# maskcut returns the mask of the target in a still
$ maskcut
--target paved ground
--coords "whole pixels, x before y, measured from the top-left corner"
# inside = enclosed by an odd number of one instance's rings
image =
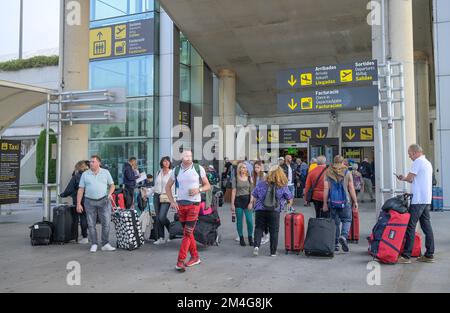
[[[264,246],[258,258],[253,258],[251,247],[241,247],[233,240],[236,236],[227,205],[220,209],[223,225],[221,229],[223,239],[220,246],[201,249],[202,264],[181,274],[173,269],[176,261],[180,240],[173,241],[163,246],[155,246],[149,242],[137,252],[119,251],[111,253],[98,252],[94,255],[88,252],[89,247],[84,245],[70,244],[62,246],[32,247],[29,242],[29,233],[28,226],[39,218],[41,207],[31,197],[19,205],[3,208],[3,213],[0,217],[0,292],[206,292],[450,292],[450,213],[432,213],[432,219],[435,232],[437,252],[437,264],[421,264],[381,266],[381,286],[368,286],[366,278],[370,271],[366,268],[371,259],[367,253],[367,245],[364,239],[357,245],[351,245],[351,254],[338,253],[333,259],[319,259],[293,255],[285,255],[283,248],[284,241],[283,228],[280,232],[279,254],[276,258],[268,257],[268,246]],[[366,203],[361,209],[361,238],[367,237],[375,221],[374,206]],[[78,261],[81,265],[81,286],[69,286],[66,282],[67,271],[66,267],[69,261]],[[313,209],[296,205],[297,210],[303,212],[306,220],[313,215]],[[115,237],[112,232],[111,237],[115,243]]]

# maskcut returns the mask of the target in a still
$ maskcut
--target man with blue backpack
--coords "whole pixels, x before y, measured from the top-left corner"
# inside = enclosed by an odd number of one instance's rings
[[[344,158],[339,155],[334,158],[334,163],[326,172],[326,176],[324,182],[324,200],[323,211],[326,212],[331,211],[331,218],[335,220],[336,226],[335,251],[339,251],[339,244],[341,244],[343,252],[348,252],[349,250],[347,239],[352,223],[352,210],[358,210],[358,203],[351,173],[344,164]],[[340,226],[342,222],[342,229]]]

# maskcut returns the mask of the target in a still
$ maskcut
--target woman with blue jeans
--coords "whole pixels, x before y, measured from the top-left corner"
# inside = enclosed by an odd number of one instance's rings
[[[270,256],[276,256],[276,250],[277,252],[280,219],[280,213],[288,206],[292,206],[293,201],[293,197],[287,185],[288,181],[281,167],[276,165],[270,169],[266,180],[258,183],[252,193],[255,204],[251,203],[254,208],[256,217],[255,222],[256,226],[255,230],[254,255],[258,256],[263,233],[267,227],[269,228],[270,238]],[[264,204],[266,196],[268,195],[269,187],[275,188],[275,196],[278,204],[279,205],[273,208],[267,208]]]
[[[324,200],[323,211],[326,212],[331,209],[331,218],[335,220],[336,225],[335,252],[339,251],[339,243],[340,243],[344,252],[348,252],[349,250],[347,240],[352,222],[352,210],[358,210],[358,203],[351,173],[344,164],[344,158],[338,154],[334,159],[333,165],[329,167],[325,174],[326,176],[324,182]],[[338,209],[329,208],[331,189],[334,183],[343,184],[346,196],[347,204],[344,208]],[[342,230],[341,227],[341,222],[342,224]]]
[[[253,212],[250,204],[252,188],[252,181],[245,163],[240,163],[237,168],[235,177],[232,181],[232,188],[231,205],[232,215],[237,218],[236,224],[241,246],[247,246],[244,239],[243,226],[244,215],[246,221],[249,245],[253,247]]]

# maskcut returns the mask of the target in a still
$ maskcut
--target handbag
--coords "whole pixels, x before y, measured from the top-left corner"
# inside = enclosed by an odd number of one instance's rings
[[[168,198],[167,194],[160,194],[159,199],[161,204],[162,203],[170,203],[169,196]]]

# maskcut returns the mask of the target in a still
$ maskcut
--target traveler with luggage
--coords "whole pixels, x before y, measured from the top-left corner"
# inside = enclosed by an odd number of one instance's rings
[[[192,152],[185,150],[182,154],[182,163],[174,169],[166,185],[166,193],[168,196],[172,207],[176,209],[178,214],[179,220],[182,224],[183,228],[183,238],[180,249],[176,266],[175,268],[180,272],[184,272],[186,268],[200,264],[201,262],[197,249],[194,233],[200,210],[201,194],[203,192],[209,191],[211,187],[209,183],[204,169],[197,164],[193,164],[192,159]],[[172,187],[174,183],[177,195],[177,200],[175,200],[172,194]],[[188,250],[191,255],[191,259],[185,264]]]
[[[262,161],[256,161],[254,165],[254,171],[252,176],[253,188],[254,189],[259,182],[264,181],[266,180],[267,176],[267,175],[264,171],[264,165]],[[270,236],[268,226],[264,231],[263,236],[261,242],[262,245],[267,244],[270,240]],[[253,204],[255,200],[253,196],[251,197],[251,201]]]
[[[359,172],[361,173],[363,180],[364,186],[364,190],[361,194],[361,201],[363,204],[364,200],[364,196],[366,193],[369,195],[371,203],[375,201],[373,190],[373,188],[372,179],[374,175],[373,172],[373,167],[371,163],[370,164],[368,158],[364,158],[363,162],[359,165]]]
[[[341,244],[343,252],[349,252],[349,249],[347,240],[352,222],[352,210],[358,210],[358,203],[353,183],[353,179],[351,173],[343,163],[344,159],[341,155],[335,156],[333,165],[327,169],[324,184],[323,211],[326,212],[330,211],[331,217],[335,222],[336,226],[335,251],[339,251],[339,244]],[[340,227],[342,222],[342,228]]]
[[[139,177],[139,172],[137,168],[137,161],[136,157],[130,157],[128,162],[124,164],[123,171],[123,183],[124,187],[123,189],[125,201],[125,205],[126,209],[130,209],[133,205],[134,199],[134,191],[136,187],[136,181]]]
[[[171,162],[170,157],[166,156],[160,160],[160,170],[156,176],[155,186],[152,190],[154,194],[153,199],[154,206],[156,215],[156,236],[157,240],[153,243],[156,245],[160,245],[170,241],[169,236],[169,230],[170,222],[167,217],[170,207],[170,199],[166,193],[166,186],[171,176],[172,172],[172,166]],[[165,227],[167,230],[167,236],[165,236]],[[172,195],[174,192],[174,188],[172,188]]]
[[[92,155],[90,162],[90,169],[85,171],[81,177],[77,197],[77,212],[80,214],[86,211],[88,223],[88,230],[89,240],[91,244],[91,252],[96,252],[98,247],[96,224],[98,215],[102,226],[102,234],[101,239],[102,247],[102,251],[113,251],[116,249],[109,244],[109,235],[111,219],[111,213],[110,202],[115,189],[114,182],[109,171],[100,167],[101,163],[100,157],[96,155]],[[85,197],[84,207],[83,209],[82,202],[83,196]]]
[[[248,171],[246,164],[243,162],[238,165],[236,174],[232,182],[231,210],[233,218],[236,219],[236,226],[240,241],[240,246],[246,246],[243,233],[243,220],[245,215],[245,217],[247,228],[248,242],[250,246],[253,246],[253,211],[250,204],[252,188],[252,179]]]
[[[261,244],[261,239],[264,231],[268,226],[270,235],[270,255],[274,257],[277,251],[280,219],[280,214],[287,206],[292,207],[293,201],[293,196],[287,186],[288,181],[281,167],[275,164],[269,171],[266,181],[260,181],[256,186],[252,193],[254,198],[255,222],[256,226],[255,233],[254,251],[253,253],[256,257],[259,253],[259,249]]]
[[[73,205],[77,205],[77,195],[79,187],[79,183],[82,175],[85,171],[89,169],[84,160],[76,163],[75,170],[70,181],[66,187],[66,189],[59,196],[63,198],[66,197],[71,196],[73,201]],[[84,210],[81,214],[79,213],[76,214],[76,224],[78,228],[78,223],[80,223],[82,235],[83,239],[77,242],[83,244],[89,244],[88,237],[88,225],[86,213]],[[84,196],[81,201],[82,206],[84,209]]]
[[[325,172],[327,169],[325,156],[317,156],[317,162],[318,166],[308,174],[306,181],[306,184],[304,192],[304,200],[305,206],[312,202],[314,205],[316,214],[316,218],[322,217],[326,218],[330,218],[330,212],[323,212],[324,199],[323,195],[324,191]]]
[[[411,217],[406,231],[404,251],[398,262],[402,264],[407,264],[411,263],[410,257],[413,249],[417,222],[420,222],[420,225],[425,235],[425,243],[426,251],[424,255],[416,260],[420,262],[434,263],[434,255],[435,251],[434,242],[434,236],[432,228],[430,214],[432,194],[432,183],[433,169],[431,164],[426,158],[421,147],[416,144],[409,146],[408,153],[409,157],[413,161],[410,172],[407,176],[397,175],[398,180],[407,182],[411,184],[412,199],[409,211]]]

